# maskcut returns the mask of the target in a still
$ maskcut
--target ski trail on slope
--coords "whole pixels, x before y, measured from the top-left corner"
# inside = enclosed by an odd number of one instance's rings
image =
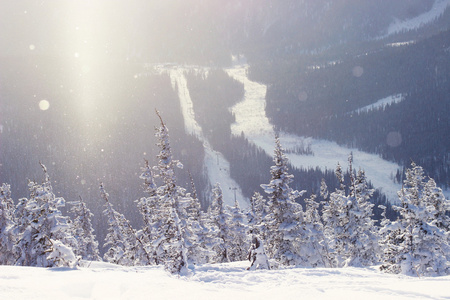
[[[242,209],[249,207],[249,202],[247,198],[243,196],[241,188],[230,176],[230,165],[222,153],[214,150],[207,139],[204,135],[201,126],[196,122],[193,104],[187,85],[187,81],[185,75],[187,68],[178,67],[174,67],[169,69],[159,69],[168,72],[170,77],[173,88],[177,87],[182,113],[184,119],[185,131],[189,134],[195,135],[203,144],[204,150],[205,152],[204,163],[205,170],[208,175],[207,177],[212,187],[217,181],[222,188],[224,204],[231,206],[234,206],[234,201],[235,197]],[[193,69],[197,71],[199,69]]]
[[[348,156],[353,151],[354,165],[355,169],[359,168],[364,169],[368,178],[377,189],[384,193],[391,202],[397,202],[397,192],[402,186],[393,182],[391,176],[395,176],[397,170],[403,170],[400,166],[396,164],[382,159],[377,155],[368,153],[355,149],[343,147],[334,142],[303,137],[285,133],[280,133],[280,139],[284,148],[288,150],[293,150],[304,145],[310,145],[312,151],[315,155],[301,155],[293,153],[287,154],[290,162],[295,168],[314,168],[319,167],[323,172],[325,169],[334,170],[338,162],[345,168],[347,164]],[[266,103],[265,99],[267,88],[265,85],[255,82],[250,81],[247,76],[248,65],[239,65],[225,70],[229,76],[242,83],[245,89],[244,100],[231,108],[235,116],[236,122],[231,126],[232,134],[240,135],[242,131],[249,141],[263,149],[269,156],[273,156],[274,146],[274,138],[275,132],[266,115],[265,110]]]
[[[394,34],[405,30],[407,31],[416,29],[420,28],[433,21],[440,17],[445,11],[450,4],[450,0],[436,0],[430,10],[416,17],[403,21],[397,20],[389,26],[387,34],[378,38],[378,39],[387,37]]]

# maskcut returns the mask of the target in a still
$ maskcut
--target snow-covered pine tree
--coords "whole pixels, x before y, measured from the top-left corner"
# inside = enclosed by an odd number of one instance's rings
[[[282,265],[301,265],[305,263],[303,258],[299,254],[300,241],[304,238],[304,233],[300,225],[303,217],[303,212],[300,204],[295,203],[295,199],[302,195],[305,191],[299,192],[292,189],[289,185],[292,181],[293,175],[288,173],[287,158],[285,155],[278,136],[275,137],[275,147],[273,160],[275,164],[270,169],[271,179],[269,184],[260,185],[268,195],[267,214],[264,219],[267,232],[266,240],[267,252],[270,256]]]
[[[450,210],[450,200],[445,198],[441,188],[437,187],[435,180],[431,178],[425,183],[425,197],[428,199],[427,204],[428,217],[427,222],[434,222],[435,225],[442,229],[446,232],[450,232],[450,216],[447,214]]]
[[[16,238],[14,234],[13,229],[15,224],[14,217],[14,204],[11,198],[11,193],[9,184],[3,184],[0,188],[0,265],[11,265],[15,263],[16,259],[13,248],[16,242]]]
[[[339,187],[329,195],[328,201],[325,201],[322,210],[322,216],[324,227],[324,233],[329,249],[329,257],[333,267],[337,267],[342,266],[344,260],[343,255],[347,252],[346,249],[348,241],[348,237],[346,236],[345,225],[348,221],[346,220],[347,212],[346,213],[347,198],[345,192],[344,178],[340,164],[338,162],[335,173],[339,183]]]
[[[232,238],[229,221],[231,217],[229,213],[225,210],[223,200],[223,195],[222,190],[219,183],[216,183],[212,189],[213,197],[211,204],[211,209],[210,209],[212,225],[213,225],[212,230],[217,230],[217,235],[218,239],[216,244],[214,245],[213,249],[216,253],[215,257],[213,261],[219,263],[226,262],[230,262],[230,243]]]
[[[205,217],[201,209],[200,201],[197,197],[197,194],[195,186],[191,173],[189,171],[189,175],[191,183],[191,193],[186,195],[185,199],[187,216],[186,215],[185,235],[185,239],[187,250],[187,255],[189,263],[196,264],[208,263],[210,257],[214,257],[214,251],[212,251],[211,238],[209,234],[209,228],[206,226]]]
[[[345,263],[346,266],[369,266],[378,262],[380,254],[378,229],[375,225],[375,222],[372,218],[374,205],[370,201],[374,191],[373,189],[369,189],[364,170],[359,170],[356,178],[352,171],[350,173],[350,190],[347,203],[348,207],[349,222],[347,229],[349,232],[350,243],[349,245]],[[352,164],[352,158],[349,159],[350,171]]]
[[[113,263],[125,266],[132,266],[135,262],[135,254],[133,250],[136,242],[136,238],[132,232],[130,231],[128,222],[123,214],[118,213],[113,207],[109,200],[109,195],[105,190],[102,182],[100,185],[100,191],[101,197],[105,202],[104,206],[105,206],[103,213],[107,219],[108,227],[108,232],[105,238],[104,248],[107,249],[104,255],[104,260]]]
[[[179,216],[186,216],[185,207],[181,203],[181,198],[186,192],[176,184],[175,167],[182,168],[182,164],[178,161],[173,159],[169,139],[169,132],[158,111],[156,112],[161,122],[160,127],[157,127],[155,135],[158,139],[157,146],[161,149],[157,156],[158,160],[158,165],[153,168],[157,172],[155,176],[161,179],[162,185],[157,188],[157,194],[159,198],[161,210],[160,216],[162,221],[157,229],[156,238],[153,243],[159,261],[164,261],[165,269],[172,273],[185,274],[188,269],[187,252],[184,238],[185,230]]]
[[[32,213],[27,206],[28,202],[28,198],[21,198],[19,200],[14,213],[15,224],[13,230],[13,232],[17,239],[17,241],[13,248],[14,256],[15,254],[16,260],[15,265],[24,266],[30,266],[32,263],[32,256],[31,249],[33,240],[32,233],[32,228],[30,225],[33,218]]]
[[[449,214],[450,210],[450,200],[445,198],[441,188],[437,187],[434,179],[430,178],[425,185],[425,189],[424,196],[427,200],[427,222],[433,226],[437,226],[441,230],[444,235],[444,241],[441,242],[444,244],[439,247],[446,251],[446,258],[449,263],[450,261],[450,218]]]
[[[305,199],[306,209],[304,216],[304,226],[306,233],[306,238],[302,250],[302,254],[310,267],[330,267],[331,265],[329,254],[328,246],[325,239],[324,232],[324,227],[318,210],[319,204],[316,200],[317,196],[313,193],[309,198]]]
[[[145,166],[141,170],[142,172],[140,178],[144,180],[145,191],[148,195],[147,197],[143,197],[136,201],[138,209],[142,217],[143,223],[143,228],[136,233],[137,237],[141,240],[144,245],[144,251],[136,254],[136,258],[142,265],[149,258],[148,264],[152,265],[162,263],[157,259],[156,250],[153,246],[153,242],[156,238],[157,230],[161,221],[161,210],[159,198],[157,194],[157,185],[156,185],[152,169],[149,164],[148,160],[145,160]]]
[[[264,209],[265,205],[265,201],[262,195],[258,192],[254,192],[254,193],[250,201],[250,205],[249,210],[247,214],[248,226],[248,232],[250,236],[254,235],[258,236],[264,240],[265,234],[265,229],[263,226],[263,219],[266,214]]]
[[[250,247],[250,240],[247,234],[248,229],[246,217],[240,208],[238,201],[236,199],[234,207],[228,207],[229,212],[231,217],[229,221],[232,238],[230,241],[229,254],[230,261],[242,261],[246,259],[249,247]]]
[[[60,263],[55,255],[48,256],[54,250],[51,240],[56,240],[68,246],[76,244],[76,240],[71,234],[68,217],[63,216],[59,208],[65,206],[65,200],[54,195],[51,184],[49,175],[45,166],[41,164],[44,174],[44,180],[42,184],[38,184],[32,181],[29,183],[30,193],[30,200],[21,200],[19,210],[24,213],[23,218],[17,222],[19,226],[18,227],[24,231],[18,233],[20,237],[19,241],[16,245],[16,251],[20,256],[18,257],[17,264],[30,266],[49,267],[60,266]]]
[[[408,275],[427,276],[444,275],[450,273],[450,265],[448,259],[449,246],[448,241],[448,232],[437,226],[437,224],[430,214],[433,205],[434,199],[430,199],[430,195],[422,167],[412,163],[411,168],[406,170],[406,174],[402,190],[398,192],[401,204],[393,208],[398,211],[400,216],[396,222],[393,222],[381,230],[385,232],[386,240],[382,241],[385,246],[384,253],[384,262],[380,269],[390,273],[400,273]],[[432,182],[428,181],[432,187]]]
[[[75,217],[72,226],[72,234],[77,241],[77,246],[74,250],[75,254],[83,259],[91,261],[97,261],[101,260],[98,247],[98,242],[95,237],[91,219],[92,219],[93,215],[80,196],[80,200],[75,202],[70,203],[72,206],[71,211]]]

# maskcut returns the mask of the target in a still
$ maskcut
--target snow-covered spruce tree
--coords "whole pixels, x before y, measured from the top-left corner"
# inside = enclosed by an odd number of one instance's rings
[[[21,266],[30,266],[32,262],[32,258],[31,247],[33,238],[32,235],[32,228],[30,225],[33,217],[32,213],[27,206],[28,202],[28,198],[21,198],[19,200],[14,213],[15,224],[13,228],[13,232],[17,239],[17,241],[13,248],[14,255],[16,258],[15,264]]]
[[[339,187],[333,192],[329,194],[328,201],[325,201],[322,210],[322,216],[324,227],[324,233],[329,249],[329,257],[332,267],[338,267],[342,266],[345,259],[345,253],[347,253],[348,238],[345,226],[348,222],[346,209],[347,199],[345,192],[344,178],[340,164],[338,162],[335,173],[339,183]]]
[[[359,169],[357,176],[355,177],[352,170],[352,160],[351,156],[349,160],[350,172],[350,190],[347,203],[349,219],[348,227],[350,243],[348,248],[348,252],[346,256],[345,266],[369,266],[378,262],[380,254],[378,229],[375,225],[375,222],[372,218],[374,205],[370,201],[374,191],[373,189],[369,189],[364,171]]]
[[[412,163],[411,168],[406,170],[405,178],[402,189],[398,194],[402,206],[395,206],[394,209],[398,211],[400,216],[398,220],[387,225],[382,229],[385,239],[382,243],[385,247],[384,252],[384,262],[380,269],[390,273],[400,273],[415,276],[426,276],[445,275],[450,273],[450,265],[448,259],[448,254],[450,250],[448,242],[448,232],[438,226],[435,219],[433,221],[433,205],[434,199],[430,196],[429,187],[433,187],[433,182],[426,181],[422,167]]]
[[[13,229],[15,224],[14,217],[14,204],[11,198],[11,193],[9,184],[3,184],[0,188],[0,265],[11,265],[15,263],[16,259],[13,249],[16,242],[16,238],[14,234]]]
[[[74,250],[75,254],[83,259],[91,261],[98,261],[102,259],[99,254],[98,243],[94,234],[94,230],[92,226],[92,220],[93,215],[80,196],[80,200],[75,202],[70,203],[72,206],[71,211],[75,217],[72,226],[72,234],[77,241],[77,246]]]
[[[306,240],[305,238],[302,254],[305,258],[309,266],[314,267],[328,267],[332,266],[329,255],[328,245],[327,245],[324,234],[324,228],[321,217],[318,210],[319,204],[316,200],[316,195],[312,194],[309,198],[305,199],[306,209],[304,216],[304,226],[306,233]]]
[[[265,238],[265,228],[263,228],[263,219],[266,214],[264,209],[265,205],[265,201],[262,195],[258,192],[254,192],[254,193],[250,201],[250,206],[247,214],[248,226],[248,232],[250,236],[254,235],[258,236],[264,240]]]
[[[159,196],[157,194],[157,187],[152,169],[149,165],[148,160],[145,160],[145,166],[141,168],[142,172],[140,178],[144,180],[145,191],[148,195],[147,197],[143,197],[136,201],[138,209],[142,217],[143,223],[143,228],[136,233],[138,237],[143,242],[145,252],[137,253],[136,258],[139,262],[140,265],[148,264],[152,265],[162,263],[157,259],[156,250],[153,246],[153,242],[156,238],[157,230],[161,221],[160,202]],[[148,256],[149,261],[146,261]]]
[[[434,222],[435,225],[446,232],[450,232],[450,217],[448,213],[450,210],[450,200],[445,198],[441,188],[437,187],[434,179],[430,178],[425,185],[425,197],[428,199],[427,204],[428,217],[427,222]]]
[[[273,161],[276,164],[270,168],[271,179],[269,184],[260,185],[268,195],[267,211],[268,213],[264,218],[264,222],[267,229],[266,244],[266,250],[269,255],[279,263],[283,265],[301,265],[305,264],[304,258],[301,257],[299,249],[302,241],[305,237],[304,232],[300,225],[303,217],[303,212],[301,206],[295,202],[295,199],[302,195],[305,191],[299,192],[292,189],[288,186],[292,181],[293,175],[288,174],[287,158],[285,155],[278,136],[275,139],[275,148]]]
[[[187,256],[187,252],[184,238],[185,230],[179,216],[186,216],[185,207],[181,203],[181,197],[185,194],[185,190],[178,186],[176,182],[175,167],[182,168],[182,164],[178,161],[173,159],[169,139],[169,132],[158,111],[156,112],[161,122],[160,127],[157,127],[155,135],[158,140],[157,146],[161,149],[157,156],[158,160],[158,165],[153,168],[156,172],[155,176],[162,181],[162,185],[157,188],[157,196],[159,197],[160,211],[160,225],[156,230],[156,238],[153,242],[153,246],[156,251],[157,259],[163,262],[166,270],[172,273],[183,274],[187,272],[188,263]]]
[[[444,239],[446,238],[446,245],[443,249],[447,249],[446,254],[447,261],[450,262],[450,248],[446,247],[450,245],[450,218],[449,214],[450,210],[450,200],[445,198],[441,188],[437,187],[434,179],[430,178],[425,185],[425,197],[427,200],[427,209],[428,215],[427,222],[432,225],[436,226],[443,231],[444,235]]]
[[[353,158],[351,153],[349,159],[349,172],[350,176],[349,195],[345,193],[344,177],[339,163],[336,169],[336,175],[339,182],[340,186],[336,191],[330,194],[330,201],[326,203],[323,210],[323,214],[326,230],[326,236],[335,256],[335,263],[337,267],[350,266],[369,266],[379,261],[378,231],[372,218],[374,205],[369,201],[374,191],[368,188],[367,182],[364,171],[359,170],[356,177],[353,168]]]
[[[229,221],[232,238],[230,241],[229,254],[230,261],[242,261],[246,259],[250,245],[250,241],[249,237],[247,233],[248,229],[246,217],[240,208],[238,201],[235,201],[235,205],[232,207],[228,207],[229,212],[231,217]]]
[[[63,216],[59,208],[65,206],[65,200],[54,195],[51,184],[50,179],[45,166],[41,163],[44,173],[44,180],[42,184],[38,184],[32,181],[29,183],[30,193],[30,200],[21,200],[19,210],[23,212],[23,216],[16,216],[23,219],[17,221],[18,227],[24,231],[18,233],[20,238],[15,251],[19,256],[16,264],[22,265],[44,267],[67,266],[64,262],[58,259],[57,255],[51,254],[55,249],[51,240],[62,242],[67,248],[71,248],[67,245],[76,245],[76,239],[72,236],[68,221],[68,217]],[[75,264],[77,262],[70,262]]]
[[[211,204],[210,214],[213,227],[212,230],[217,230],[217,235],[218,239],[216,245],[214,245],[213,249],[216,253],[215,257],[213,261],[219,263],[230,262],[230,243],[232,239],[232,235],[230,227],[229,221],[231,217],[224,207],[222,190],[219,183],[216,183],[212,189],[213,197]]]
[[[186,205],[186,212],[187,214],[185,222],[185,239],[187,251],[188,262],[194,264],[201,264],[209,262],[209,258],[214,256],[214,252],[212,248],[210,232],[206,222],[204,213],[201,210],[201,206],[197,194],[194,182],[192,176],[189,171],[189,173],[191,184],[191,193],[186,195],[184,198]]]
[[[100,185],[100,191],[101,197],[105,202],[104,206],[105,206],[103,213],[107,219],[108,227],[108,232],[105,238],[105,242],[104,247],[107,249],[104,255],[104,260],[108,262],[126,266],[132,266],[135,262],[135,256],[134,247],[136,242],[136,238],[130,230],[128,222],[123,214],[118,213],[113,207],[109,200],[109,195],[105,190],[102,183]]]

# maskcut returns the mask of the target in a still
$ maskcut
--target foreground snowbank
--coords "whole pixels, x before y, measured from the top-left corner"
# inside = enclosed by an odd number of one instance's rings
[[[62,268],[47,269],[41,268],[0,266],[0,299],[215,299],[282,299],[372,299],[450,299],[450,276],[431,278],[414,278],[381,273],[374,268],[312,269],[297,268],[267,271],[263,270],[246,271],[249,262],[197,266],[190,276],[178,278],[167,273],[161,267],[121,267],[105,263],[94,262],[89,264],[85,264],[77,270]]]

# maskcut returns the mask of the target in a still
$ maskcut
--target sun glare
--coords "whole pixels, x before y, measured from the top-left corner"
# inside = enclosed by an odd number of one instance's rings
[[[99,82],[109,75],[101,68],[99,62],[104,61],[107,54],[108,41],[110,32],[111,20],[106,12],[111,8],[111,4],[107,1],[70,1],[65,8],[67,12],[66,26],[67,30],[67,45],[65,51],[68,63],[74,71],[73,76],[73,82],[75,86],[74,106],[81,122],[87,124],[98,115],[97,109],[100,105],[99,100],[102,93],[99,89]],[[90,127],[89,135],[96,135]],[[104,87],[113,89],[115,87]]]

